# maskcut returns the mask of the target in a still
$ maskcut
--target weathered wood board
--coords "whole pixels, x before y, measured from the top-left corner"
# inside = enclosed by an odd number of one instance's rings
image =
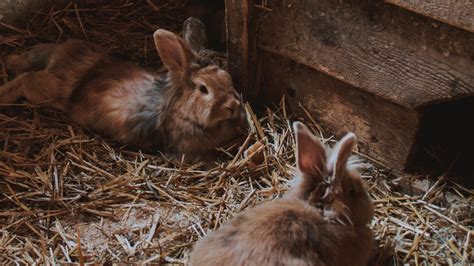
[[[303,104],[312,114],[328,131],[340,136],[350,131],[357,132],[360,151],[374,158],[378,158],[381,163],[401,170],[406,163],[416,136],[416,129],[419,122],[418,112],[412,111],[366,92],[360,93],[360,91],[347,84],[301,64],[296,64],[290,60],[266,51],[264,55],[265,69],[262,73],[262,82],[269,88],[278,88],[282,91],[271,90],[272,92],[262,91],[260,98],[270,101],[278,101],[281,94],[286,94],[286,98],[292,110],[297,110],[298,103]]]
[[[263,13],[260,17],[257,43],[259,48],[276,53],[306,65],[356,87],[400,105],[410,108],[416,108],[434,103],[465,97],[474,94],[474,35],[452,28],[439,27],[435,29],[429,24],[422,24],[424,18],[398,12],[404,10],[384,3],[354,4],[337,1],[320,1],[303,0],[299,1],[281,1],[271,6],[272,11]]]
[[[393,4],[417,13],[462,29],[472,32],[474,32],[474,2],[471,0],[428,0],[430,1],[422,0],[385,0],[385,2]]]
[[[455,106],[474,97],[474,34],[463,27],[454,27],[433,19],[434,15],[418,8],[416,13],[407,8],[381,1],[359,0],[320,1],[300,0],[265,1],[265,8],[254,6],[258,11],[252,12],[252,5],[246,5],[248,12],[236,10],[235,1],[227,0],[235,5],[226,6],[228,16],[232,14],[231,22],[240,27],[247,24],[246,32],[228,30],[229,40],[239,41],[228,46],[229,65],[236,64],[234,77],[253,102],[262,104],[280,100],[284,93],[290,106],[295,107],[299,101],[332,133],[339,135],[352,130],[358,135],[365,153],[384,164],[396,170],[406,170],[424,160],[434,160],[430,150],[441,138],[443,147],[435,149],[442,153],[446,147],[460,147],[454,137],[443,139],[448,132],[437,121],[431,110],[441,113],[449,106]],[[453,120],[444,118],[444,123],[457,131],[472,132],[464,121],[456,122],[454,117],[465,117],[466,113],[459,110],[474,110],[448,107]],[[441,158],[449,165],[457,155],[451,151]],[[458,134],[463,140],[470,137],[464,134]],[[250,49],[256,42],[256,50]],[[400,1],[414,3],[420,1]]]
[[[251,92],[246,89],[250,87],[250,85],[255,83],[253,73],[249,72],[256,59],[255,55],[256,51],[254,35],[254,31],[257,29],[254,24],[255,6],[255,0],[225,0],[226,10],[226,31],[228,58],[228,70],[232,76],[235,83],[235,87],[242,92],[248,97]],[[227,11],[232,10],[232,12]]]

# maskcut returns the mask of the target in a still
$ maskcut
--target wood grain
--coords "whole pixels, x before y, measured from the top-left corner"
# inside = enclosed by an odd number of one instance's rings
[[[414,17],[416,14],[405,14],[396,9],[407,12],[397,7],[380,3],[370,4],[336,3],[336,1],[284,1],[271,6],[272,10],[261,15],[257,42],[259,48],[278,54],[315,69],[396,104],[410,108],[417,108],[438,102],[447,101],[474,95],[474,35],[451,27],[434,29],[427,19]]]
[[[302,111],[298,107],[298,102],[302,103],[318,122],[322,124],[325,129],[339,137],[350,131],[355,132],[358,139],[360,151],[374,158],[383,164],[397,170],[404,170],[413,148],[419,123],[419,117],[417,112],[389,102],[366,92],[360,90],[303,65],[298,65],[291,61],[271,53],[265,53],[264,60],[266,64],[262,79],[263,87],[259,98],[269,101],[278,101],[284,93],[288,101],[288,105],[294,111]]]
[[[226,32],[227,40],[226,40],[228,56],[228,70],[234,81],[236,89],[246,94],[250,92],[249,88],[254,76],[253,73],[249,71],[250,65],[255,56],[254,42],[254,32],[256,29],[253,24],[255,0],[244,0],[240,1],[234,0],[225,0],[226,12]]]
[[[385,0],[385,2],[393,4],[417,13],[462,29],[472,32],[474,32],[474,2],[471,0],[431,0],[427,1],[419,0]]]

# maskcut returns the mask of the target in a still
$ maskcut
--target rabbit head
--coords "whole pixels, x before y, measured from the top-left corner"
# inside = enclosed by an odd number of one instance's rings
[[[356,226],[368,224],[372,219],[374,211],[372,202],[362,182],[362,178],[357,171],[358,162],[351,156],[356,140],[354,133],[349,133],[338,142],[332,150],[326,148],[310,131],[305,125],[299,122],[294,122],[293,126],[296,136],[296,155],[298,175],[296,179],[297,183],[292,189],[291,194],[299,198],[320,209],[325,219],[338,221],[345,224],[351,224]]]
[[[198,128],[205,130],[209,129],[211,130],[219,127],[233,125],[242,125],[244,116],[241,98],[234,88],[232,82],[230,75],[224,70],[215,65],[203,65],[199,63],[196,53],[182,38],[167,30],[159,29],[154,34],[155,45],[162,61],[168,72],[168,78],[169,87],[172,91],[174,104],[178,106],[176,115],[193,124]]]

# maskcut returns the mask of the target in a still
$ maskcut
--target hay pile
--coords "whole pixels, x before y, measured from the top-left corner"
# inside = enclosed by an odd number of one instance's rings
[[[146,66],[155,67],[161,64],[156,52],[152,36],[153,32],[160,27],[177,32],[181,29],[183,21],[187,18],[186,1],[163,0],[159,6],[155,3],[158,1],[144,0],[135,1],[125,0],[117,0],[110,4],[91,4],[87,5],[80,2],[102,2],[99,0],[85,0],[72,2],[64,7],[53,7],[48,10],[39,11],[28,20],[20,21],[14,25],[0,23],[0,33],[1,56],[13,51],[19,52],[37,43],[48,42],[60,42],[72,38],[88,40],[101,45],[110,49],[115,56],[128,59]]]
[[[0,108],[0,264],[11,264],[15,262],[48,264],[70,262],[161,262],[184,263],[194,242],[219,226],[238,212],[262,201],[275,199],[283,194],[292,175],[294,160],[294,139],[284,105],[256,116],[247,105],[248,119],[252,129],[242,146],[222,153],[221,161],[206,166],[206,171],[199,165],[185,165],[177,161],[171,161],[163,156],[145,154],[127,149],[75,124],[62,113],[25,104]],[[473,262],[472,238],[473,234],[474,192],[443,178],[430,181],[420,176],[427,187],[422,191],[410,195],[403,193],[398,177],[376,165],[364,171],[364,178],[376,206],[376,216],[372,224],[380,249],[373,262],[378,264],[423,263],[456,264]],[[117,1],[121,4],[90,7],[71,4],[65,8],[39,13],[29,21],[15,25],[0,25],[0,48],[3,53],[24,49],[35,43],[75,37],[90,40],[109,47],[117,54],[156,68],[159,63],[150,36],[157,27],[179,30],[184,17],[180,11],[184,4],[178,1],[156,6],[154,1]],[[262,162],[251,162],[242,152],[257,141],[261,141],[264,157]],[[322,132],[311,117],[302,117],[315,132]],[[333,142],[333,137],[325,136],[326,141]],[[3,70],[3,80],[8,78]]]

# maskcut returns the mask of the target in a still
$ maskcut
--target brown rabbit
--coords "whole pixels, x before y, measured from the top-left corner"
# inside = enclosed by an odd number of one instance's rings
[[[22,97],[33,103],[49,106],[66,111],[78,124],[94,129],[119,141],[146,150],[155,149],[177,156],[185,154],[186,160],[209,159],[216,147],[224,145],[233,140],[239,135],[240,127],[243,123],[243,109],[240,97],[234,89],[229,74],[216,65],[205,64],[196,56],[200,51],[192,50],[189,44],[170,31],[159,29],[153,35],[157,51],[168,71],[165,76],[150,72],[135,64],[121,61],[108,55],[106,50],[96,45],[78,40],[70,40],[62,44],[39,44],[23,54],[8,56],[7,65],[11,70],[31,71],[17,77],[0,88],[0,104],[10,104]]]
[[[367,225],[373,217],[373,204],[356,170],[357,162],[349,159],[355,140],[354,134],[349,133],[339,142],[328,158],[329,153],[316,137],[300,122],[294,122],[293,127],[296,132],[297,148],[296,152],[298,173],[296,179],[297,183],[283,198],[262,204],[239,215],[234,219],[198,243],[190,257],[190,265],[196,266],[205,265],[367,265],[373,248],[372,233]]]

